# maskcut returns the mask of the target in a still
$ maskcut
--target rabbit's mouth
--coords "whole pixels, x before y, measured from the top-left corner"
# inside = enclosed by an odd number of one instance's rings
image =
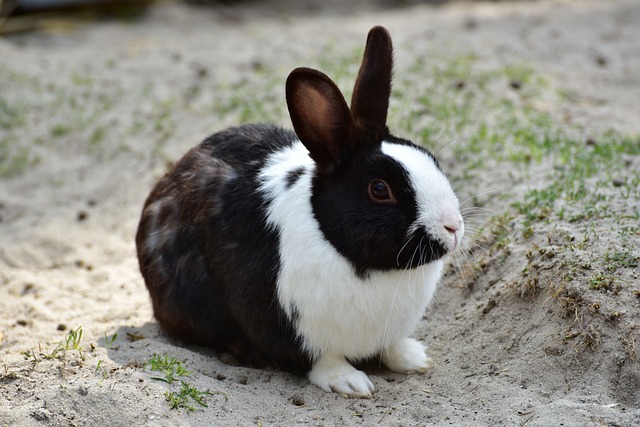
[[[433,238],[424,227],[418,227],[410,236],[398,254],[396,261],[397,267],[405,269],[410,268],[416,268],[425,264],[438,260],[448,253],[449,249],[437,239]]]

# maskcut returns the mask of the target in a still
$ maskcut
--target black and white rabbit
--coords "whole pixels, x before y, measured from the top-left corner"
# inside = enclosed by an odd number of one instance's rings
[[[258,366],[268,365],[303,374],[324,390],[355,397],[369,397],[375,388],[367,376],[348,362],[378,356],[389,369],[401,373],[424,372],[432,366],[423,344],[410,337],[433,295],[443,267],[442,258],[458,246],[465,231],[458,200],[433,155],[424,148],[390,135],[386,122],[391,87],[392,49],[390,34],[382,27],[375,27],[370,31],[349,109],[338,87],[323,72],[299,67],[288,76],[285,96],[295,132],[268,125],[244,125],[214,134],[192,149],[158,182],[145,203],[136,238],[140,268],[152,299],[155,317],[167,332],[180,339],[231,353],[246,362]]]

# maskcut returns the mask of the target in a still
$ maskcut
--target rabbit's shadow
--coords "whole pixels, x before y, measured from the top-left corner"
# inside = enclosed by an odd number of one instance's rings
[[[234,360],[227,361],[226,357],[206,347],[192,345],[171,337],[165,333],[157,322],[150,321],[138,326],[131,325],[120,326],[113,335],[106,335],[98,340],[98,345],[105,348],[110,359],[119,364],[123,365],[135,363],[144,363],[155,354],[169,354],[176,357],[181,353],[191,352],[216,359],[234,365]]]
[[[288,372],[266,367],[258,368],[244,364],[229,353],[215,351],[206,347],[189,344],[169,336],[165,333],[157,322],[150,321],[138,326],[132,325],[120,326],[114,334],[101,337],[97,342],[99,346],[106,349],[110,360],[121,366],[144,369],[151,358],[155,355],[166,355],[174,357],[181,361],[188,361],[189,366],[195,362],[194,368],[205,375],[215,378],[220,376],[245,378],[282,375],[281,380],[303,386],[308,383],[303,377]],[[369,374],[389,376],[395,377],[396,375],[386,370],[378,357],[358,361],[353,365]]]
[[[262,380],[282,382],[294,387],[305,388],[310,386],[304,377],[273,368],[258,368],[244,364],[228,353],[218,352],[206,347],[189,344],[169,336],[165,333],[157,322],[146,322],[140,326],[130,325],[119,327],[114,334],[101,337],[98,341],[98,345],[106,349],[109,359],[120,366],[146,370],[150,361],[154,355],[171,356],[184,363],[190,372],[196,372],[210,378],[206,382],[223,380],[228,377],[230,381],[242,384]]]

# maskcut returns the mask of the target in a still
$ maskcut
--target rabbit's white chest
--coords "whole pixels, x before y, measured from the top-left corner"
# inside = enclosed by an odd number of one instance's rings
[[[414,270],[372,273],[367,279],[359,279],[348,264],[337,253],[332,260],[323,265],[301,262],[283,263],[278,284],[278,296],[281,304],[289,312],[306,351],[315,358],[325,354],[338,354],[354,359],[367,357],[379,353],[397,340],[406,337],[414,331],[434,293],[442,267],[441,262],[426,265]]]

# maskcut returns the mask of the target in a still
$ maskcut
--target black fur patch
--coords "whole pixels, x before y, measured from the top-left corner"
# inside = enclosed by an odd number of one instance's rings
[[[286,181],[286,188],[289,189],[297,182],[304,172],[306,170],[302,167],[299,167],[288,172],[285,179]]]
[[[278,249],[279,237],[277,230],[266,227],[265,201],[256,188],[258,176],[269,155],[296,142],[295,134],[276,127],[263,125],[248,125],[216,133],[186,154],[158,184],[146,202],[146,207],[158,200],[173,200],[174,215],[162,215],[154,222],[155,216],[143,213],[137,237],[141,270],[152,298],[154,314],[166,331],[184,340],[231,353],[242,361],[258,366],[269,365],[300,373],[310,370],[311,360],[301,350],[293,323],[277,303],[276,285],[280,262]],[[154,245],[154,252],[141,250],[157,230],[175,229],[170,245]]]
[[[297,306],[293,303],[291,303],[290,306],[290,318],[293,324],[297,324],[299,320],[300,316],[299,310],[298,310]]]

